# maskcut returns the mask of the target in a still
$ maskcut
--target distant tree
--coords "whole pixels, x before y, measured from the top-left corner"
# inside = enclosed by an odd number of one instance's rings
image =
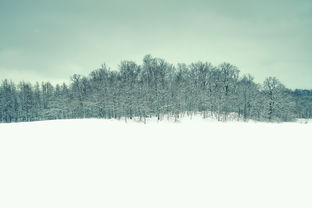
[[[131,61],[122,61],[120,65],[121,82],[122,90],[122,97],[123,95],[122,103],[124,114],[131,119],[136,115],[137,117],[139,114],[139,110],[137,107],[141,105],[138,101],[139,97],[138,90],[139,90],[138,81],[141,70],[139,66],[135,63]]]
[[[230,112],[235,112],[235,107],[237,102],[238,96],[238,87],[237,89],[238,84],[239,72],[238,68],[228,63],[224,63],[218,66],[219,74],[219,78],[218,76],[219,87],[218,92],[219,90],[219,95],[216,95],[220,98],[219,103],[219,108],[218,113],[224,113],[225,117],[225,119]]]
[[[274,120],[289,120],[293,119],[294,104],[295,104],[292,97],[285,87],[277,78],[273,77],[269,77],[264,81],[263,86],[263,92],[265,99],[264,107],[265,111],[266,118],[271,121]]]
[[[42,92],[40,88],[40,86],[38,82],[36,82],[36,84],[34,86],[33,91],[34,107],[34,120],[41,120],[42,118],[42,112],[43,108],[41,107],[43,107],[42,100]]]
[[[19,94],[18,98],[19,102],[19,113],[21,121],[31,121],[35,120],[36,111],[35,106],[34,94],[32,86],[30,83],[23,82],[19,82],[21,83],[18,85],[19,90]]]
[[[152,56],[148,55],[146,56],[145,56],[143,60],[143,64],[142,68],[143,78],[147,88],[149,89],[148,98],[149,105],[152,112],[154,114],[157,116],[158,120],[160,120],[161,113],[165,111],[167,107],[168,107],[164,101],[166,96],[168,95],[166,89],[168,89],[167,74],[168,76],[169,71],[173,70],[173,69],[172,65],[168,64],[165,60],[157,58],[153,58]]]
[[[297,117],[300,118],[312,118],[312,90],[303,90],[297,89],[291,93],[293,94],[295,101],[296,105],[295,112]]]
[[[198,63],[193,63],[190,65],[191,75],[193,83],[191,85],[191,89],[193,93],[193,99],[192,99],[194,103],[192,104],[198,111],[203,112],[205,113],[207,110],[212,108],[212,91],[211,84],[215,81],[212,79],[212,71],[213,67],[210,63],[196,62]]]
[[[15,85],[13,82],[6,80],[4,80],[0,88],[0,111],[1,121],[4,122],[9,122],[18,121],[19,117],[18,113],[18,109],[17,90]]]
[[[71,81],[72,79],[71,90],[71,94],[72,98],[71,102],[72,106],[72,114],[74,118],[84,118],[91,114],[92,110],[92,106],[89,101],[90,99],[89,95],[92,94],[92,89],[88,79],[86,77],[79,75],[76,74],[72,76]]]
[[[42,117],[44,117],[46,119],[55,119],[57,118],[55,110],[54,90],[55,90],[53,85],[49,82],[42,82],[41,85],[42,94],[41,92],[42,108],[42,113],[41,111]]]
[[[190,89],[190,83],[188,66],[184,64],[178,64],[174,71],[172,71],[171,76],[169,83],[169,92],[170,96],[168,96],[168,108],[170,112],[174,115],[176,120],[179,118],[181,113],[187,112],[190,108],[190,104],[194,97],[192,95]]]
[[[91,87],[93,90],[90,96],[90,99],[93,104],[94,108],[92,109],[94,109],[93,113],[94,117],[107,118],[109,117],[110,108],[110,104],[109,100],[111,99],[111,86],[109,85],[110,73],[109,69],[105,66],[107,65],[102,65],[102,67],[101,68],[90,73],[90,83]]]
[[[242,115],[244,120],[251,119],[249,118],[259,119],[260,114],[261,113],[257,110],[261,108],[259,105],[261,101],[260,99],[259,86],[259,85],[255,83],[253,77],[249,75],[245,75],[239,80],[238,85],[238,113],[240,117]]]

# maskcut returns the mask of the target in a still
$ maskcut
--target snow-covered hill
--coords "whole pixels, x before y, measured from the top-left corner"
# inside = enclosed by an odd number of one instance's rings
[[[165,121],[149,121],[145,124],[132,121],[103,120],[95,119],[50,121],[10,124],[0,124],[0,207],[5,208],[15,207],[22,208],[53,208],[104,207],[167,208],[236,207],[243,208],[312,207],[312,133],[312,123],[283,123],[279,124],[230,122],[225,123],[201,119],[196,117],[191,120],[187,117],[179,122]]]

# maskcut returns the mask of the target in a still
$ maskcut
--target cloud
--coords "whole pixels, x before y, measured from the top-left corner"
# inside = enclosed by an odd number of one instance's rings
[[[285,85],[293,88],[308,87],[312,88],[312,81],[307,78],[312,76],[310,68],[312,61],[309,56],[312,52],[312,42],[310,38],[312,34],[312,2],[307,0],[297,1],[285,0],[267,1],[242,0],[232,1],[212,1],[208,0],[182,1],[159,1],[155,2],[137,0],[127,1],[40,1],[30,4],[25,1],[16,1],[12,0],[0,2],[0,23],[4,26],[0,28],[0,72],[2,77],[8,77],[30,79],[68,80],[73,73],[87,74],[105,62],[115,70],[121,60],[128,59],[141,62],[142,57],[146,54],[162,57],[173,63],[182,62],[188,63],[200,60],[209,61],[216,65],[224,61],[237,65],[243,73],[249,73],[255,76],[256,80],[262,81],[264,77],[273,75],[281,78]],[[293,79],[294,67],[302,79]]]

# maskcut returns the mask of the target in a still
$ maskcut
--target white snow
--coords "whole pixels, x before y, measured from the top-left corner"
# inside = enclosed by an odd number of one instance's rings
[[[312,207],[312,123],[278,123],[274,124],[251,122],[218,122],[211,120],[203,120],[195,116],[192,120],[185,118],[176,123],[172,121],[149,121],[145,124],[132,121],[103,120],[98,119],[45,121],[40,122],[5,124],[0,124],[0,208],[7,208],[77,208],[81,207],[96,208],[132,207],[137,208],[197,208],[218,207],[261,208]]]

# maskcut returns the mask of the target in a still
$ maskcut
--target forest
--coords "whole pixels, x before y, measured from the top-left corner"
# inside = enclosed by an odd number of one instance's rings
[[[105,65],[98,69],[93,71],[87,76],[73,75],[69,84],[64,83],[53,85],[49,82],[33,83],[23,81],[17,84],[4,78],[0,86],[0,123],[62,119],[85,118],[124,118],[128,119],[137,118],[144,120],[149,117],[156,117],[161,120],[170,115],[177,120],[183,115],[190,115],[198,113],[205,117],[213,116],[221,120],[228,120],[233,115],[242,120],[251,120],[274,122],[293,121],[299,118],[312,118],[312,90],[302,89],[291,90],[287,88],[275,77],[268,77],[262,84],[256,83],[251,75],[241,75],[237,67],[227,62],[214,67],[210,62],[198,62],[190,64],[181,64],[173,65],[160,58],[156,58],[147,54],[143,59],[143,63],[139,65],[132,61],[122,61],[119,65],[118,70],[111,70]]]

